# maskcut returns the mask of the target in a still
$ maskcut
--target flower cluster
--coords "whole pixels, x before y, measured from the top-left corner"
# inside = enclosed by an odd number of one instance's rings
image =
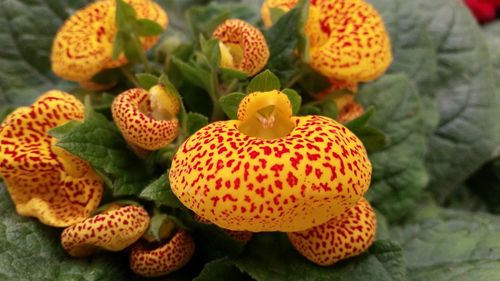
[[[146,77],[155,83],[138,83],[133,76],[130,80],[137,87],[123,91],[115,97],[110,108],[112,119],[131,150],[144,159],[158,157],[164,149],[173,150],[175,155],[167,162],[169,187],[188,211],[195,224],[212,224],[222,229],[231,237],[243,244],[250,240],[255,232],[285,232],[293,246],[306,258],[319,265],[329,265],[364,252],[373,242],[376,231],[376,215],[364,195],[370,186],[372,167],[362,141],[343,124],[363,115],[363,107],[355,101],[355,95],[337,93],[333,97],[339,111],[338,121],[319,115],[294,116],[293,102],[286,90],[272,89],[273,81],[249,81],[241,84],[249,91],[235,107],[237,120],[217,121],[188,132],[185,108],[175,87],[149,72]],[[36,217],[43,223],[64,229],[61,235],[62,248],[72,257],[85,257],[100,251],[121,251],[129,248],[131,271],[144,276],[161,276],[180,269],[189,262],[195,251],[195,242],[188,228],[183,228],[178,219],[167,219],[174,211],[133,198],[135,203],[115,200],[100,207],[104,191],[104,180],[90,164],[62,148],[49,131],[70,122],[82,123],[85,119],[84,105],[74,96],[64,92],[53,90],[44,94],[29,107],[23,107],[10,114],[0,126],[0,172],[20,215]],[[304,31],[309,43],[307,64],[332,84],[327,93],[346,88],[355,92],[359,83],[376,79],[386,71],[392,60],[390,41],[380,16],[372,6],[361,0],[311,0]],[[116,55],[118,4],[123,2],[141,18],[165,28],[168,24],[167,13],[151,0],[101,0],[84,7],[67,20],[54,39],[51,58],[53,73],[65,79],[78,82],[85,88],[101,89],[112,84],[96,84],[92,79],[102,71],[130,63],[125,51]],[[195,77],[203,82],[208,80],[212,91],[227,91],[242,78],[233,78],[232,83],[217,84],[224,70],[251,77],[264,70],[271,56],[265,35],[259,29],[240,19],[223,20],[210,34],[217,60],[209,63],[214,71],[210,77]],[[299,4],[296,0],[266,0],[260,10],[265,27],[273,26],[273,10],[287,12]],[[141,50],[149,50],[160,36],[142,36],[138,40]],[[209,62],[201,51],[194,51],[193,61]],[[200,76],[197,69],[183,64],[191,76]]]

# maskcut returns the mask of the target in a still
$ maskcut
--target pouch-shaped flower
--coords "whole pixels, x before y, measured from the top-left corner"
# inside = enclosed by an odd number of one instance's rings
[[[56,140],[48,134],[49,130],[72,120],[83,120],[84,110],[83,104],[73,96],[63,92],[53,90],[42,95],[29,107],[21,107],[7,117],[0,126],[0,171],[18,213],[25,216],[32,216],[38,218],[42,223],[58,227],[64,227],[84,220],[99,204],[102,194],[102,180],[88,164],[72,155],[56,145]]]

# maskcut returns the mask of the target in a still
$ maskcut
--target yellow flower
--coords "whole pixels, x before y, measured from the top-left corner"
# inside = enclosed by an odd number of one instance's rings
[[[386,30],[382,19],[378,12],[369,4],[363,0],[311,0],[307,22],[305,28],[305,33],[309,43],[309,64],[317,71],[329,79],[338,88],[356,89],[357,83],[374,80],[383,74],[387,69],[392,61],[392,54],[389,35]],[[262,9],[262,17],[266,25],[270,23],[269,8],[277,8],[287,11],[296,4],[296,0],[281,1],[271,0],[265,0]]]
[[[47,134],[50,129],[61,125],[71,120],[82,120],[84,113],[83,105],[74,97],[60,91],[49,91],[43,95],[29,107],[20,108],[7,117],[0,127],[0,171],[17,210],[20,215],[37,217],[42,223],[61,228],[84,220],[98,205],[102,195],[102,180],[87,163],[73,156],[61,148],[54,146],[56,140]]]
[[[133,248],[130,255],[130,267],[134,273],[144,276],[151,277],[161,276],[168,274],[181,268],[188,263],[194,253],[195,248],[195,244],[189,233],[184,230],[178,230],[169,241],[154,249],[144,247],[141,243],[136,244]]]
[[[118,67],[127,64],[127,60],[125,56],[121,55],[117,60],[112,60],[113,46],[113,41],[116,34],[115,19],[116,4],[114,0],[101,0],[88,5],[75,13],[67,20],[57,33],[53,43],[51,56],[52,68],[53,72],[60,77],[69,80],[82,83],[82,86],[86,86],[95,89],[103,86],[101,86],[91,82],[92,77],[103,70]],[[166,29],[168,22],[168,18],[164,10],[154,2],[149,0],[126,0],[136,11],[138,18],[145,18],[156,22]],[[140,39],[143,49],[146,50],[153,46],[159,38],[159,36],[140,37]]]
[[[63,247],[71,256],[78,257],[82,257],[90,255],[99,250],[120,251],[131,245],[141,237],[147,229],[149,224],[149,216],[145,209],[139,206],[130,205],[128,206],[119,206],[110,209],[105,212],[66,228],[61,235],[61,243]]]
[[[375,214],[368,201],[362,197],[356,205],[339,216],[332,219],[325,223],[300,232],[288,233],[288,237],[293,246],[304,256],[311,261],[319,265],[328,266],[347,258],[358,255],[367,250],[373,242],[376,234],[376,218]]]
[[[127,141],[132,144],[146,150],[157,150],[172,142],[177,136],[179,129],[179,122],[177,118],[180,107],[180,103],[176,96],[172,93],[173,89],[160,85],[156,85],[148,91],[138,88],[129,90],[119,95],[114,101],[112,105],[112,111],[113,119]]]
[[[172,190],[183,204],[200,216],[223,228],[242,231],[281,231],[288,232],[301,231],[323,223],[343,213],[357,203],[369,187],[372,169],[363,144],[355,135],[342,125],[331,119],[320,116],[293,117],[290,103],[286,95],[275,90],[268,92],[257,92],[247,95],[239,105],[238,120],[215,122],[199,130],[182,144],[173,160],[169,176]]]
[[[212,37],[220,40],[221,62],[221,67],[231,68],[248,73],[251,76],[255,75],[265,67],[269,58],[269,50],[264,36],[261,31],[242,20],[236,19],[229,19],[218,26],[213,33]]]

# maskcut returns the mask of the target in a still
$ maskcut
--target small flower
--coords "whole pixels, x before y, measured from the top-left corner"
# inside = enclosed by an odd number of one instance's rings
[[[71,256],[78,257],[82,257],[90,255],[100,250],[116,251],[120,251],[131,245],[141,237],[147,229],[149,222],[149,217],[147,212],[140,206],[131,205],[129,206],[115,208],[66,228],[61,235],[61,243],[63,247]]]
[[[225,21],[216,28],[212,35],[212,37],[220,40],[221,62],[221,67],[233,68],[247,73],[252,76],[256,74],[265,67],[269,58],[269,50],[264,36],[261,31],[242,20],[236,19],[230,19]]]
[[[183,204],[200,216],[225,229],[256,232],[265,231],[300,231],[324,223],[330,219],[341,214],[358,202],[368,188],[371,175],[371,166],[362,142],[344,126],[326,117],[318,116],[291,117],[292,113],[290,102],[285,94],[275,90],[268,92],[257,92],[247,95],[240,104],[238,112],[238,120],[215,122],[201,129],[183,143],[174,157],[169,176],[172,190]]]
[[[309,55],[308,62],[314,69],[329,79],[338,88],[357,89],[357,83],[369,81],[376,79],[386,71],[392,60],[390,40],[381,17],[373,7],[363,0],[310,0],[308,18],[305,28],[305,34],[309,42]],[[270,13],[270,9],[275,8],[287,11],[294,7],[298,2],[297,0],[265,0],[261,10],[262,18],[266,26],[272,25]]]
[[[310,3],[309,15],[305,28],[305,33],[309,40],[310,55],[309,64],[327,78],[349,84],[374,80],[385,72],[392,60],[390,40],[381,17],[371,5],[362,0],[337,0],[331,1],[317,0]]]
[[[130,267],[136,274],[149,277],[154,277],[168,274],[181,268],[188,263],[194,253],[195,248],[195,244],[189,233],[184,230],[179,230],[168,242],[156,248],[150,249],[139,243],[134,246],[130,255]]]
[[[103,70],[118,67],[127,64],[127,60],[125,56],[121,56],[116,60],[112,60],[113,46],[113,41],[116,35],[115,18],[116,4],[115,0],[103,0],[94,2],[79,10],[70,17],[59,30],[53,42],[51,57],[52,67],[53,72],[58,76],[65,79],[77,82],[81,82],[83,86],[90,86],[94,89],[100,88],[95,84],[90,84],[92,77]],[[127,0],[126,2],[134,8],[137,14],[138,18],[144,18],[155,21],[165,29],[168,24],[168,19],[165,12],[159,5],[152,1],[148,0]],[[141,44],[144,50],[151,48],[158,40],[159,36],[140,37]]]
[[[325,223],[306,230],[299,232],[288,233],[289,240],[296,249],[305,257],[316,264],[326,266],[331,265],[341,260],[358,255],[367,250],[374,241],[376,230],[376,217],[374,212],[369,203],[365,198],[361,198],[356,205],[339,216],[332,219]]]
[[[157,150],[172,142],[177,136],[179,129],[179,122],[177,118],[180,107],[179,101],[170,88],[160,85],[156,85],[148,91],[138,88],[132,89],[125,92],[116,97],[112,105],[112,111],[113,119],[127,141],[132,144],[146,150]]]
[[[0,127],[0,171],[19,215],[36,217],[43,223],[51,226],[62,227],[68,226],[83,220],[98,206],[102,195],[102,180],[87,163],[70,154],[63,149],[55,146],[56,140],[48,135],[48,131],[71,120],[83,120],[84,111],[83,104],[73,96],[60,91],[52,90],[43,95],[29,107],[19,108],[4,120]]]

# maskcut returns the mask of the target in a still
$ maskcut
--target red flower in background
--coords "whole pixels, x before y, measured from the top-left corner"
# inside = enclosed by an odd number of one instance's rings
[[[472,12],[475,17],[479,23],[484,23],[492,21],[496,18],[496,11],[500,6],[500,0],[464,0],[466,4]]]

